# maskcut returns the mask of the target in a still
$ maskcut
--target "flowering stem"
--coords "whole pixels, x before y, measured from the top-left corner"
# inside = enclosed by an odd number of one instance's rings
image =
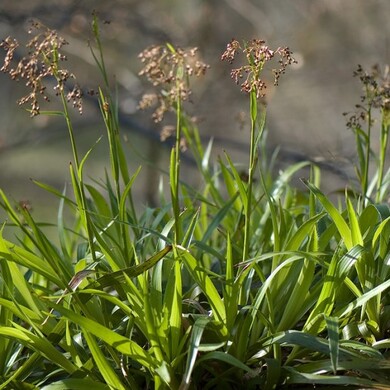
[[[384,109],[382,109],[381,135],[380,140],[380,152],[379,161],[377,186],[376,197],[376,203],[382,202],[383,198],[383,190],[382,190],[384,171],[385,161],[387,152],[388,136],[390,128],[390,124],[388,118],[388,112]]]
[[[49,57],[44,53],[42,53],[43,63],[48,67],[52,67],[53,71],[53,75],[57,82],[59,94],[63,108],[63,115],[65,119],[67,125],[73,156],[76,172],[79,168],[79,162],[77,148],[75,139],[74,135],[73,126],[71,121],[66,97],[64,91],[64,82],[60,76],[59,65],[59,61],[58,46],[53,44],[53,50],[52,54],[54,59],[47,58]]]
[[[180,167],[180,150],[181,128],[181,99],[178,93],[176,104],[176,135],[175,146],[172,151],[171,158],[171,168],[170,175],[171,185],[170,183],[171,191],[171,198],[173,211],[174,215],[175,225],[175,243],[180,243],[181,237],[180,211],[179,198],[179,189]]]
[[[74,134],[73,126],[71,121],[67,104],[66,98],[63,91],[62,90],[60,94],[63,107],[63,112],[64,116],[67,126],[72,150],[76,171],[78,171],[79,167],[79,161],[76,143],[75,139]]]
[[[256,162],[255,151],[256,153],[256,130],[257,108],[257,104],[256,91],[251,91],[250,96],[250,110],[251,120],[250,143],[250,152],[248,172],[247,195],[247,199],[245,207],[245,217],[244,238],[243,261],[247,260],[249,256],[250,236],[250,227],[251,225],[250,220],[251,218],[252,200],[253,175]]]
[[[368,187],[368,180],[370,160],[371,144],[371,131],[372,123],[371,106],[368,107],[367,116],[367,136],[365,156],[365,163],[363,177],[363,194],[362,192],[363,198],[363,204],[367,204],[368,196],[367,197]]]

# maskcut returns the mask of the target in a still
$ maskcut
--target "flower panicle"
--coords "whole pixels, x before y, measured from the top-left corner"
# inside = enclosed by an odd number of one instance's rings
[[[46,101],[50,101],[49,95],[45,84],[45,79],[53,77],[57,80],[54,89],[56,95],[63,94],[66,82],[70,79],[75,80],[75,77],[69,70],[60,68],[59,63],[67,60],[67,57],[59,51],[63,46],[69,43],[59,35],[57,31],[48,28],[38,22],[32,22],[29,30],[29,34],[37,32],[25,45],[28,50],[27,55],[19,60],[13,68],[15,51],[20,46],[18,41],[12,37],[8,37],[0,42],[0,46],[6,53],[3,64],[0,71],[8,73],[12,80],[23,81],[31,91],[17,101],[19,105],[30,104],[31,116],[39,115],[40,111],[39,97]],[[72,102],[73,106],[79,110],[80,114],[82,113],[82,92],[79,86],[74,82],[73,89],[64,96],[68,102]]]
[[[282,74],[284,74],[288,66],[297,63],[292,54],[292,51],[287,47],[279,47],[273,51],[263,39],[253,39],[245,43],[243,48],[236,39],[232,39],[227,45],[226,50],[222,53],[221,60],[226,61],[232,64],[239,53],[243,53],[246,59],[246,63],[238,68],[233,68],[230,74],[235,83],[241,86],[241,91],[248,93],[255,91],[257,98],[265,97],[266,93],[267,84],[260,76],[266,63],[271,61],[278,56],[278,68],[272,69],[272,72],[275,86],[279,85],[279,80]]]
[[[359,64],[353,74],[353,76],[358,78],[362,85],[364,91],[360,98],[360,103],[355,105],[356,110],[353,112],[346,112],[342,114],[347,117],[347,127],[353,129],[361,128],[363,123],[369,121],[374,122],[369,112],[373,108],[380,109],[386,118],[389,118],[390,114],[390,68],[387,64],[382,70],[378,64],[371,67],[371,71],[366,70]]]
[[[143,95],[138,105],[138,109],[146,109],[154,106],[158,106],[153,113],[152,117],[155,122],[161,122],[168,111],[175,109],[175,105],[178,99],[181,101],[188,101],[192,93],[190,82],[190,77],[194,76],[199,77],[205,75],[209,66],[200,59],[198,53],[198,48],[194,47],[186,50],[180,48],[176,48],[169,44],[164,45],[156,45],[150,46],[142,51],[139,56],[143,66],[138,75],[145,77],[154,87],[158,87],[159,91],[152,93],[148,93]]]

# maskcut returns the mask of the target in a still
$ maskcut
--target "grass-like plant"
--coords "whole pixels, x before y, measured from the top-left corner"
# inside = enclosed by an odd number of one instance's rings
[[[184,50],[169,44],[147,48],[140,56],[143,66],[141,72],[157,90],[141,99],[140,108],[156,105],[153,117],[159,123],[167,111],[175,113],[176,125],[164,127],[163,138],[170,134],[174,137],[169,170],[170,201],[162,200],[160,205],[137,213],[131,193],[140,169],[130,174],[121,137],[116,100],[111,95],[97,18],[93,19],[94,47],[91,51],[104,80],[97,94],[108,139],[110,166],[105,182],[85,181],[84,168],[93,157],[93,148],[80,157],[68,105],[82,109],[82,91],[75,83],[66,91],[73,76],[62,68],[61,46],[66,43],[56,32],[39,25],[29,45],[29,54],[13,67],[13,54],[19,43],[8,37],[0,44],[7,52],[2,70],[15,79],[24,79],[31,92],[19,102],[31,104],[31,115],[56,115],[65,118],[73,154],[70,174],[72,193],[36,183],[58,198],[57,244],[49,239],[44,225],[33,218],[27,204],[16,206],[0,190],[0,205],[9,216],[0,233],[0,389],[134,389],[291,388],[350,385],[359,388],[386,388],[390,387],[388,351],[390,345],[389,256],[390,211],[386,203],[389,173],[384,171],[389,125],[389,79],[386,73],[380,83],[378,73],[366,75],[359,67],[358,74],[366,88],[368,129],[364,131],[356,116],[348,122],[356,133],[360,190],[346,191],[337,208],[320,189],[320,168],[307,162],[292,165],[275,176],[272,172],[272,160],[266,153],[266,109],[259,102],[266,92],[263,74],[275,60],[279,64],[273,71],[275,85],[294,59],[289,48],[270,49],[263,40],[231,41],[221,57],[231,63],[241,54],[244,62],[230,74],[248,96],[250,119],[248,171],[242,172],[227,154],[215,163],[210,159],[212,143],[202,146],[197,126],[185,109],[194,76],[202,76],[209,67],[201,61],[196,49]],[[192,189],[180,175],[180,157],[184,147],[194,157],[203,185]],[[373,110],[381,110],[380,149],[373,182],[369,185]],[[62,111],[41,111],[39,98],[49,99],[44,83],[46,78],[54,78]],[[310,178],[303,179],[308,191],[300,191],[289,184],[292,177],[311,164]],[[17,233],[14,240],[7,240],[3,233],[10,224]],[[65,221],[65,212],[73,217],[73,222]]]

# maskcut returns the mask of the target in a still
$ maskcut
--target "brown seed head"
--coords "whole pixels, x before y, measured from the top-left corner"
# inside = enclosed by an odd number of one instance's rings
[[[241,85],[241,91],[248,93],[255,91],[257,98],[265,96],[266,85],[265,81],[260,78],[260,76],[266,63],[272,61],[276,55],[278,58],[278,68],[272,70],[274,81],[274,86],[278,85],[280,76],[285,73],[288,66],[297,62],[292,56],[292,53],[288,47],[278,47],[275,51],[269,48],[264,40],[258,39],[253,39],[245,44],[243,49],[237,40],[234,39],[226,45],[228,46],[221,57],[222,61],[226,60],[231,64],[240,51],[245,55],[246,63],[239,67],[231,70],[231,77],[236,83]]]
[[[161,122],[166,112],[171,110],[175,110],[178,100],[182,101],[188,101],[192,93],[190,86],[190,78],[194,75],[198,77],[205,74],[209,66],[199,59],[197,47],[185,50],[168,45],[155,45],[147,48],[138,55],[144,66],[139,73],[140,76],[144,76],[155,87],[159,87],[158,93],[150,93],[143,95],[138,106],[139,109],[145,109],[157,105],[152,117],[155,122]]]
[[[383,70],[378,65],[374,65],[370,71],[365,70],[360,64],[353,73],[354,77],[358,77],[363,87],[364,92],[361,96],[361,104],[355,105],[356,111],[349,113],[345,113],[342,115],[347,116],[347,127],[354,129],[361,128],[363,122],[367,122],[371,117],[371,121],[373,121],[369,111],[373,108],[381,109],[383,120],[390,121],[390,69],[389,65],[386,65]]]
[[[11,79],[18,81],[22,79],[30,90],[30,92],[18,100],[19,105],[29,103],[31,107],[31,116],[36,116],[40,113],[39,96],[48,101],[50,100],[47,94],[44,79],[54,77],[57,83],[54,88],[56,95],[64,93],[64,84],[70,79],[75,79],[74,75],[67,70],[59,67],[60,62],[66,61],[66,56],[59,51],[63,46],[68,44],[65,39],[59,36],[56,30],[52,30],[36,22],[32,22],[29,33],[37,32],[26,45],[28,51],[27,55],[18,62],[13,69],[12,64],[15,51],[19,46],[18,42],[14,39],[9,37],[2,41],[0,45],[6,53],[3,65],[0,69],[3,72],[8,73]],[[66,97],[68,101],[72,101],[73,106],[77,108],[82,114],[82,93],[79,87],[75,85],[72,91],[68,93]]]

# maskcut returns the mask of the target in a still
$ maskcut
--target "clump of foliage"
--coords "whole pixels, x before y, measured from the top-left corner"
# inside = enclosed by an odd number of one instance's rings
[[[103,76],[103,86],[97,93],[107,134],[111,169],[104,184],[85,182],[84,169],[92,157],[93,148],[83,156],[78,155],[69,104],[82,108],[82,92],[75,83],[66,91],[73,76],[61,67],[61,46],[66,43],[53,31],[37,24],[39,33],[29,42],[30,53],[13,68],[13,54],[19,43],[8,37],[0,45],[7,53],[2,70],[13,78],[25,80],[32,91],[20,103],[31,103],[31,115],[62,115],[68,128],[73,155],[70,171],[72,195],[41,183],[36,184],[58,197],[58,245],[49,239],[42,224],[32,217],[28,205],[15,207],[0,190],[0,206],[8,213],[8,221],[2,225],[0,241],[0,389],[143,389],[280,388],[303,387],[308,384],[386,389],[390,386],[388,351],[390,344],[389,255],[390,211],[386,202],[390,172],[385,170],[389,124],[389,76],[378,71],[367,73],[360,67],[356,73],[366,89],[359,112],[348,121],[357,138],[359,188],[349,188],[336,207],[320,189],[320,168],[306,161],[291,166],[275,176],[265,148],[266,109],[259,102],[266,92],[265,65],[279,64],[273,71],[275,85],[295,60],[289,48],[270,49],[263,40],[231,41],[221,58],[231,63],[241,54],[244,62],[230,74],[248,96],[251,122],[248,172],[241,172],[227,153],[214,164],[210,159],[211,143],[203,147],[196,124],[187,113],[184,105],[191,92],[192,75],[202,76],[209,67],[199,59],[196,49],[184,50],[168,45],[150,47],[141,54],[142,72],[158,90],[143,97],[139,107],[157,106],[153,115],[158,122],[168,110],[175,114],[176,124],[168,129],[175,138],[169,166],[170,200],[137,214],[131,193],[140,169],[129,173],[119,125],[116,102],[111,96],[96,16],[92,24],[96,43],[92,53]],[[200,190],[189,187],[180,175],[182,148],[193,155],[203,182]],[[55,78],[62,111],[42,111],[38,102],[40,96],[47,100],[44,78]],[[290,179],[306,166],[311,166],[310,178],[303,179],[308,191],[300,191],[290,185]],[[380,110],[380,149],[376,153],[371,146],[374,110]],[[17,236],[11,243],[2,234],[9,224],[17,228]],[[74,219],[72,226],[64,222],[64,211],[68,208]],[[376,164],[374,176],[368,168],[373,158]]]

